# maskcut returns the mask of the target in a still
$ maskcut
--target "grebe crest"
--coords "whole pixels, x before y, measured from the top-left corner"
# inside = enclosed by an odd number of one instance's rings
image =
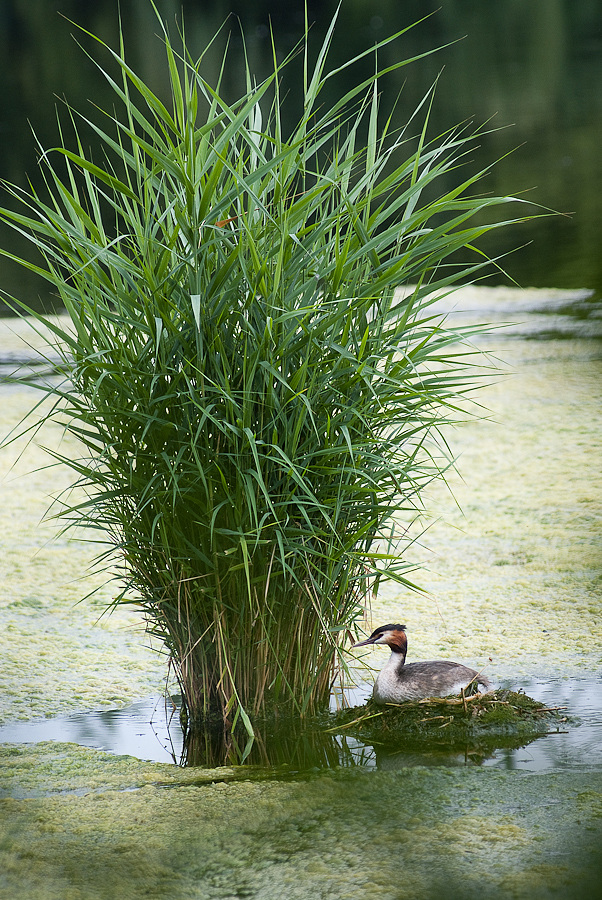
[[[391,649],[391,655],[379,674],[373,687],[373,698],[378,704],[395,703],[432,697],[443,697],[458,693],[473,683],[489,691],[491,685],[488,679],[475,670],[461,664],[446,660],[437,660],[405,664],[407,649],[407,638],[404,624],[388,624],[376,628],[366,640],[355,643],[354,648],[368,645],[385,644]]]

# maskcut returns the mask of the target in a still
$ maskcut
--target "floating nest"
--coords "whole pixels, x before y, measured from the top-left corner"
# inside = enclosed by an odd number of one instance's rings
[[[484,693],[474,693],[445,698],[433,698],[396,704],[378,705],[371,699],[363,706],[342,710],[337,713],[335,731],[339,734],[348,734],[370,744],[401,747],[407,744],[437,746],[472,745],[485,751],[506,746],[520,746],[541,735],[559,730],[567,720],[564,707],[550,707],[533,699],[521,691],[500,690]]]

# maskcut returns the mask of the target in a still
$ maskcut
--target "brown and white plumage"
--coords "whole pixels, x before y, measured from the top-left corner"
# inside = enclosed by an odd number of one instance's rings
[[[491,685],[488,679],[476,671],[461,664],[445,660],[437,660],[405,664],[407,649],[407,639],[404,625],[396,624],[387,624],[374,630],[370,637],[353,645],[355,647],[379,644],[387,644],[391,650],[391,655],[379,674],[373,687],[373,698],[378,704],[395,703],[432,697],[444,697],[459,692],[473,683],[489,690]]]

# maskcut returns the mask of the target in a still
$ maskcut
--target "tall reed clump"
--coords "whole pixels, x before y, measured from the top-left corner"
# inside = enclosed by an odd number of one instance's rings
[[[166,106],[128,66],[124,55],[101,44],[121,69],[117,80],[99,66],[114,91],[117,111],[107,111],[104,128],[69,109],[73,137],[40,157],[46,184],[44,195],[7,185],[22,211],[2,210],[3,220],[28,237],[42,255],[38,266],[20,259],[57,289],[69,317],[68,327],[49,323],[61,348],[64,383],[45,386],[57,400],[52,410],[82,447],[81,458],[64,457],[85,497],[63,503],[67,522],[99,529],[106,535],[125,589],[116,602],[137,602],[170,655],[190,719],[201,719],[212,710],[241,717],[250,732],[250,715],[273,701],[308,715],[326,705],[347,639],[383,577],[407,584],[408,568],[399,541],[419,506],[420,489],[448,465],[435,448],[439,428],[456,415],[459,398],[472,384],[459,334],[431,311],[432,294],[474,276],[486,262],[477,253],[464,265],[445,265],[446,258],[502,223],[481,214],[510,200],[475,193],[482,172],[461,178],[456,171],[475,137],[456,129],[429,143],[426,135],[430,94],[422,105],[422,122],[415,139],[378,121],[380,79],[407,63],[403,60],[349,88],[329,109],[319,105],[325,83],[374,49],[334,71],[326,67],[335,19],[312,65],[306,35],[298,53],[303,70],[303,106],[297,126],[284,133],[282,75],[294,56],[274,65],[272,75],[256,85],[248,68],[245,94],[232,103],[203,77],[203,62],[163,33],[172,99]],[[105,149],[104,162],[93,161],[80,136],[82,122],[91,127]],[[22,301],[13,301],[22,314],[35,314]]]

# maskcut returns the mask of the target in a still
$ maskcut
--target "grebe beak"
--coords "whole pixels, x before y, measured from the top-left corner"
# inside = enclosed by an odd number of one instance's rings
[[[368,645],[373,645],[376,639],[373,636],[365,640],[357,642],[352,645],[352,649]],[[380,635],[376,636],[380,638]]]

